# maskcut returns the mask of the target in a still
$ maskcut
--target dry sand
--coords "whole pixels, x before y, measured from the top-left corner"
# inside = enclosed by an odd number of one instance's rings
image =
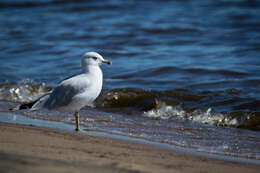
[[[99,173],[97,172],[107,173],[126,172],[130,173],[135,172],[148,172],[161,173],[165,172],[210,173],[221,172],[236,173],[244,172],[248,173],[259,172],[260,166],[243,163],[239,163],[223,160],[213,159],[201,156],[197,156],[156,148],[152,146],[102,137],[93,136],[74,132],[67,132],[58,130],[36,127],[4,123],[0,123],[0,173],[11,172],[27,173],[30,172],[63,172],[92,172]]]

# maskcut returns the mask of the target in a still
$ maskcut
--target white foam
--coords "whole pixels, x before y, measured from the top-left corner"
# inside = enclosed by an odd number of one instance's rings
[[[189,120],[206,124],[214,125],[227,126],[238,126],[239,124],[238,120],[234,118],[229,117],[228,114],[220,113],[213,112],[211,108],[204,110],[197,109],[191,112],[188,112],[179,106],[169,106],[165,104],[161,104],[163,105],[159,107],[161,108],[153,109],[151,110],[143,113],[143,116],[146,117],[154,119],[161,119],[163,120],[172,119]]]
[[[50,90],[48,86],[47,88],[44,83],[40,83],[40,84],[32,82],[24,81],[22,81],[18,83],[5,83],[0,86],[0,99],[14,102],[29,102],[34,100]]]

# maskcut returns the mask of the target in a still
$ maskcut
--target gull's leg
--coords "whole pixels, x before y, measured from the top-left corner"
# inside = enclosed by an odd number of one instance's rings
[[[79,113],[77,112],[75,112],[74,116],[75,114],[75,120],[76,126],[75,131],[79,131],[80,130],[79,123]]]

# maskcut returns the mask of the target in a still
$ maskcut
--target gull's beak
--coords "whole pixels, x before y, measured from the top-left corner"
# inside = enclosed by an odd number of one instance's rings
[[[112,62],[111,62],[107,60],[103,60],[102,63],[110,65],[112,65]]]

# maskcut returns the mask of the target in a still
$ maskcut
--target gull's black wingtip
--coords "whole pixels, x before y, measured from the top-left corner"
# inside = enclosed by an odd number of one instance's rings
[[[25,103],[17,106],[17,107],[11,108],[8,110],[13,111],[27,109],[31,109],[32,107],[37,101],[32,101],[34,102]]]

